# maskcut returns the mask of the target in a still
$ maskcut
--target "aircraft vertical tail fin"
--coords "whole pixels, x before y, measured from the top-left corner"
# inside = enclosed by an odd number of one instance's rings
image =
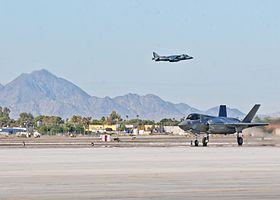
[[[222,117],[227,117],[227,110],[226,105],[220,105],[219,111],[219,115],[217,116]]]
[[[157,53],[153,52],[153,59],[159,58],[160,57]]]
[[[255,104],[254,106],[245,117],[242,121],[244,123],[250,123],[256,114],[256,113],[258,110],[260,106],[260,104]]]

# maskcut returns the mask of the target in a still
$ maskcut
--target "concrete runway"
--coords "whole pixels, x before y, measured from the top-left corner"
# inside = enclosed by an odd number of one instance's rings
[[[176,147],[165,148],[142,147],[138,148],[30,148],[0,149],[0,200],[13,199],[83,199],[182,199],[280,199],[280,148],[276,147]]]
[[[120,141],[102,142],[98,136],[92,136],[80,136],[72,138],[65,136],[43,136],[39,138],[24,138],[12,136],[0,136],[0,148],[58,148],[88,148],[92,147],[93,142],[95,148],[99,147],[103,148],[104,146],[111,147],[119,147],[123,148],[128,147],[190,147],[191,141],[195,140],[195,135],[187,136],[170,135],[134,136],[121,136],[115,135],[111,138],[119,138]],[[261,136],[256,136],[252,137],[247,135],[244,136],[244,146],[249,147],[259,147],[263,146],[280,147],[280,137],[274,136],[271,134],[264,134]],[[209,147],[237,147],[236,135],[214,135],[210,137]],[[200,146],[202,146],[202,136],[199,136]]]

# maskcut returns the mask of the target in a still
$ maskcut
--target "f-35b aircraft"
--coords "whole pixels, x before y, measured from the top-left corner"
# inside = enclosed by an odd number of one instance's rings
[[[209,141],[209,134],[232,134],[237,133],[237,142],[240,147],[243,143],[242,130],[248,128],[258,126],[265,126],[269,123],[253,123],[251,122],[259,108],[261,104],[256,104],[245,117],[241,122],[239,119],[227,117],[227,111],[225,105],[221,105],[219,111],[219,116],[211,116],[200,114],[194,113],[189,115],[184,121],[179,124],[179,127],[185,131],[188,131],[196,135],[196,140],[194,141],[194,145],[197,146],[200,144],[197,138],[198,134],[206,134],[202,140],[203,146],[206,146]]]
[[[162,61],[177,62],[183,60],[193,59],[194,58],[185,54],[177,55],[165,56],[161,56],[154,52],[153,51],[153,56],[152,60],[157,61]]]

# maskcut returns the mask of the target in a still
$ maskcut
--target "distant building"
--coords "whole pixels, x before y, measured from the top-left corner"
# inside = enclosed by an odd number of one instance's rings
[[[27,130],[26,128],[16,127],[3,127],[1,128],[0,129],[0,133],[15,134],[19,132],[26,132]]]
[[[144,125],[145,131],[152,131],[154,129],[159,129],[160,127],[160,125]]]
[[[132,129],[136,127],[136,125],[135,125],[129,124],[131,125],[125,125],[125,128],[130,129]]]
[[[275,130],[274,128],[273,134],[277,136],[280,136],[280,128],[276,128]]]
[[[107,130],[110,131],[116,131],[117,129],[117,125],[89,125],[88,131],[93,132],[103,132]]]
[[[127,131],[127,132],[132,133],[134,133],[135,135],[136,131],[140,133],[138,134],[144,134],[156,132],[159,132],[155,130],[158,130],[160,126],[158,125],[145,125],[137,126],[139,125],[134,125],[130,124],[132,125],[125,125],[125,127]]]
[[[189,134],[184,132],[186,131],[183,131],[183,130],[178,127],[180,126],[164,126],[164,132],[165,132],[177,135],[187,135]]]

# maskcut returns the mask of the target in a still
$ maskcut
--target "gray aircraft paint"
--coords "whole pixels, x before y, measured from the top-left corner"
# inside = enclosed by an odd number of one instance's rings
[[[161,56],[154,52],[153,51],[153,56],[152,60],[157,61],[155,62],[160,61],[176,62],[183,60],[186,60],[193,59],[193,57],[186,55],[188,54],[175,55],[165,56]]]
[[[251,110],[245,117],[242,121],[238,119],[234,118],[225,117],[217,116],[211,116],[200,114],[195,113],[191,114],[187,117],[185,121],[181,122],[178,126],[185,131],[188,131],[197,134],[205,133],[208,134],[226,134],[241,133],[244,129],[257,126],[265,126],[269,124],[265,123],[251,123],[252,120],[260,106],[259,104],[256,104]],[[225,110],[224,106],[221,106],[220,109],[219,115],[225,115]]]

